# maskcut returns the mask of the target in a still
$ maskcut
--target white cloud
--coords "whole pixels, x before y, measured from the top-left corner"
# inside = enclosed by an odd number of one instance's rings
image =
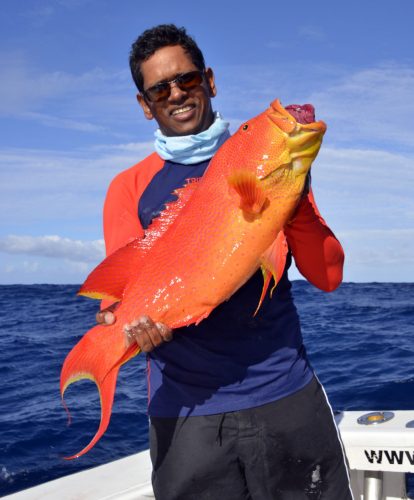
[[[314,103],[320,114],[327,122],[334,140],[341,141],[351,141],[355,143],[388,144],[401,145],[412,149],[413,144],[412,140],[414,133],[414,101],[413,97],[414,79],[414,68],[395,64],[385,64],[377,67],[367,68],[341,77],[335,82],[328,83],[309,96],[310,102]]]
[[[343,245],[346,257],[344,273],[344,281],[386,281],[390,282],[412,281],[414,277],[414,199],[413,195],[414,177],[414,157],[410,155],[381,150],[370,150],[327,147],[323,146],[313,167],[312,182],[316,200],[322,215]],[[295,279],[300,277],[298,271],[292,271],[291,276]]]
[[[82,269],[84,263],[95,262],[104,258],[104,244],[103,240],[88,241],[74,240],[54,235],[50,236],[38,236],[40,237],[26,236],[10,235],[5,237],[0,238],[0,252],[11,254],[21,254],[34,256],[58,258],[81,263]],[[39,264],[25,262],[24,266],[32,271],[37,271]]]
[[[142,155],[146,155],[150,154],[153,150],[153,141],[149,142],[134,142],[115,144],[105,144],[95,145],[91,147],[91,151],[99,151],[114,152],[118,151],[126,153],[132,153]]]
[[[2,69],[2,78],[0,82],[0,91],[3,97],[1,101],[0,113],[10,114],[29,111],[37,108],[45,102],[49,102],[61,96],[72,96],[80,92],[91,90],[94,84],[108,78],[98,68],[79,75],[74,75],[60,71],[42,72],[33,66],[29,59],[21,51],[12,53],[0,53],[0,62]]]
[[[282,49],[286,46],[286,42],[279,41],[275,40],[269,40],[264,46],[270,49]]]
[[[24,121],[30,120],[44,126],[70,129],[88,133],[105,132],[117,136],[126,123],[145,122],[144,118],[138,109],[134,94],[134,86],[128,70],[114,71],[97,67],[80,74],[57,71],[42,71],[31,63],[30,58],[21,51],[11,53],[0,53],[0,65],[2,69],[2,77],[0,81],[0,115],[7,119],[11,117]]]
[[[321,42],[325,40],[326,36],[324,32],[320,29],[314,26],[308,25],[307,26],[303,26],[299,28],[298,32],[300,37],[314,42]]]
[[[369,150],[323,147],[313,167],[313,184],[318,203],[324,216],[338,229],[343,230],[366,229],[408,229],[414,227],[414,199],[412,195],[412,187],[414,183],[414,157],[409,155],[389,152],[380,150]]]
[[[302,41],[316,43],[325,42],[327,38],[325,32],[318,27],[311,25],[303,25],[301,26],[297,26],[296,29],[292,26],[292,36],[287,39],[286,38],[280,39],[270,39],[263,45],[268,49],[278,51],[279,53],[283,50],[285,52],[293,47],[297,47],[304,43]],[[272,34],[273,36],[279,34],[276,32]],[[278,72],[281,66],[278,64]]]
[[[32,236],[11,235],[0,238],[0,283],[4,284],[23,283],[79,283],[83,282],[88,273],[104,258],[104,240],[85,241],[57,236]]]
[[[219,92],[215,103],[226,119],[230,118],[240,122],[253,116],[268,106],[269,102],[277,97],[285,104],[310,102],[315,105],[317,117],[326,121],[328,125],[327,139],[332,144],[345,144],[351,147],[372,148],[409,150],[413,151],[414,121],[414,101],[413,97],[414,79],[414,67],[394,63],[384,64],[354,71],[340,66],[315,64],[301,61],[293,63],[281,63],[276,66],[246,65],[219,67],[217,72]]]
[[[66,284],[71,283],[78,284],[83,282],[88,274],[100,261],[91,262],[77,262],[68,260],[63,258],[51,257],[34,256],[22,254],[13,254],[1,253],[0,266],[0,284],[10,284],[55,283]]]
[[[96,125],[92,123],[79,121],[52,116],[42,113],[30,112],[26,112],[19,115],[20,117],[36,121],[46,126],[75,130],[83,132],[103,132],[108,130],[107,128],[100,125]]]
[[[102,208],[106,191],[111,180],[116,174],[136,163],[152,152],[153,143],[127,143],[114,145],[98,145],[87,149],[75,151],[60,151],[25,149],[6,150],[0,153],[0,222],[3,234],[19,232],[24,234],[53,232],[59,234],[79,234],[79,231],[91,231],[91,237],[98,237],[101,233],[101,223]]]
[[[374,230],[346,231],[339,231],[338,236],[343,243],[345,248],[352,250],[348,259],[349,264],[363,264],[371,266],[389,266],[387,265],[410,266],[412,269],[414,265],[414,228],[412,229],[396,229]]]
[[[414,229],[395,229],[373,230],[365,230],[341,231],[335,231],[337,237],[341,243],[345,252],[344,281],[363,282],[375,281],[380,282],[409,282],[414,280]],[[304,279],[293,265],[290,274],[291,279]]]
[[[48,23],[53,21],[55,15],[61,8],[68,9],[73,9],[88,3],[90,3],[90,0],[56,0],[52,3],[47,0],[38,0],[36,3],[30,2],[25,3],[23,8],[20,13],[20,15],[31,22],[31,24],[37,27],[43,27]]]
[[[34,262],[28,261],[24,261],[23,264],[23,268],[24,272],[32,273],[36,273],[39,269],[39,263],[35,261]]]

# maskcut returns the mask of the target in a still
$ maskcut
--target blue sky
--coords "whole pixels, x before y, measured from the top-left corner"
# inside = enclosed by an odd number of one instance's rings
[[[322,214],[342,242],[346,253],[345,281],[414,281],[414,37],[413,33],[414,1],[402,0],[392,2],[264,1],[247,2],[218,0],[195,4],[160,0],[156,2],[93,0],[3,0],[0,15],[0,130],[0,283],[80,283],[103,256],[101,220],[103,199],[110,180],[118,172],[134,164],[152,150],[154,123],[146,121],[136,103],[135,90],[127,67],[130,44],[146,28],[168,21],[187,28],[201,46],[208,64],[215,70],[218,93],[213,106],[231,123],[232,131],[244,120],[262,111],[277,96],[284,104],[313,102],[319,117],[328,123],[328,132],[313,171],[313,189]],[[290,277],[299,278],[297,270]]]

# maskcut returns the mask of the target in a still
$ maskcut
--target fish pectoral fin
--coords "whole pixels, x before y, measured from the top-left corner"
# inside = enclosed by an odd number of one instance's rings
[[[261,213],[268,203],[268,198],[265,190],[261,182],[253,172],[246,170],[237,170],[230,175],[228,179],[229,186],[235,190],[240,195],[240,208],[249,215],[258,215]]]
[[[261,257],[261,269],[263,274],[264,282],[261,296],[259,300],[259,303],[254,314],[256,315],[262,304],[268,289],[272,276],[274,280],[274,284],[270,292],[270,296],[272,296],[273,292],[277,285],[284,271],[288,249],[286,238],[284,233],[281,229],[278,234],[275,241],[272,244]]]

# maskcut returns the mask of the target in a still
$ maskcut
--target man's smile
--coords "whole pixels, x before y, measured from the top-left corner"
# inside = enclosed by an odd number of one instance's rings
[[[192,111],[194,108],[195,110],[195,105],[193,104],[191,105],[187,105],[174,109],[171,113],[172,116],[175,116],[185,114]]]

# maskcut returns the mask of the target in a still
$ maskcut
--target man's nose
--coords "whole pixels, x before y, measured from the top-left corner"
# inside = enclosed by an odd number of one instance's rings
[[[170,82],[170,94],[169,99],[173,101],[180,100],[183,96],[187,94],[187,92],[179,87],[179,85],[175,82]]]

